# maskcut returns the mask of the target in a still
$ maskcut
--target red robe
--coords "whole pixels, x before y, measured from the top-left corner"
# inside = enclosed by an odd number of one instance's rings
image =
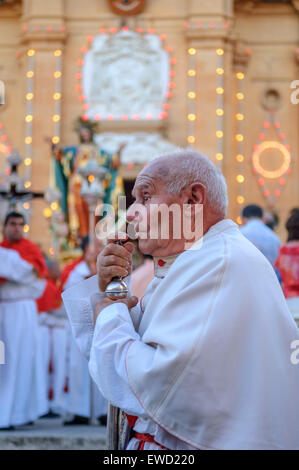
[[[284,294],[286,298],[296,297],[299,296],[299,245],[286,244],[280,248],[279,256],[275,264],[279,271],[282,281],[282,285]]]
[[[20,241],[14,242],[4,239],[0,245],[5,248],[12,249],[18,252],[21,258],[33,266],[39,279],[46,279],[46,287],[41,297],[36,301],[39,313],[55,309],[59,307],[61,303],[61,290],[56,286],[54,281],[48,278],[50,275],[40,248],[34,243],[29,240],[22,238]],[[6,279],[1,278],[0,282],[6,282]]]

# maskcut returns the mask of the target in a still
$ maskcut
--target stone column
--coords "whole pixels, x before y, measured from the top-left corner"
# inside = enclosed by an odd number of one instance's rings
[[[195,133],[195,142],[194,147],[211,158],[214,163],[221,167],[224,174],[229,181],[233,156],[231,151],[232,133],[232,57],[233,53],[232,42],[233,1],[216,0],[212,2],[200,2],[193,0],[190,4],[186,36],[188,49],[196,49],[195,61],[196,79],[196,97],[195,108],[196,112]],[[219,66],[219,56],[216,51],[223,51],[223,65],[224,73],[222,77],[224,92],[222,96],[223,104],[220,108],[224,110],[223,118],[219,120],[216,111],[219,107],[219,101],[216,89],[220,87],[216,70]],[[223,139],[223,160],[219,154],[219,139],[216,134],[220,124],[222,125]]]
[[[42,2],[38,0],[24,0],[23,4],[22,27],[22,65],[24,81],[24,102],[26,91],[26,72],[28,64],[28,51],[31,50],[34,55],[34,74],[32,136],[32,142],[31,189],[35,191],[43,191],[50,185],[50,161],[51,157],[49,144],[45,142],[45,137],[53,137],[54,127],[53,117],[54,113],[54,104],[55,80],[54,75],[56,68],[56,58],[53,51],[59,50],[63,51],[63,47],[66,36],[64,21],[64,0],[51,0],[51,2]],[[50,246],[50,235],[47,221],[42,214],[46,204],[43,200],[33,200],[32,205],[32,213],[30,229],[30,238],[34,241],[38,241],[47,250]],[[26,144],[24,140],[23,154],[26,155]],[[24,122],[24,139],[26,126]]]

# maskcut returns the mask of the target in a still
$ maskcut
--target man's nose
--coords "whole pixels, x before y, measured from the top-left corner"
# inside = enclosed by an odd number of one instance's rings
[[[138,216],[138,212],[136,207],[136,203],[134,203],[128,208],[126,216],[128,222],[133,222]]]

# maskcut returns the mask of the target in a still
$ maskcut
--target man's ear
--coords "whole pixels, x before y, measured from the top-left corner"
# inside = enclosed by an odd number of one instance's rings
[[[183,203],[186,204],[205,204],[206,200],[206,190],[205,186],[201,183],[197,182],[194,182],[189,186],[183,189],[182,191],[182,195]]]

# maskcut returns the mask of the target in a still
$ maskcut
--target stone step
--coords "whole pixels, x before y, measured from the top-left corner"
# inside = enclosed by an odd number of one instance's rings
[[[30,426],[22,426],[18,427],[13,431],[0,431],[0,450],[101,450],[106,448],[106,428],[103,426],[89,426],[85,425],[67,426],[63,426],[61,417],[52,419],[40,419]]]

